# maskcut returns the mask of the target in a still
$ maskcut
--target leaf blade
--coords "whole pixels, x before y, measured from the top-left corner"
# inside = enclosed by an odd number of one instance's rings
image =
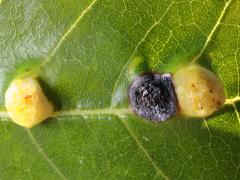
[[[239,126],[238,115],[239,103],[234,102],[237,107],[227,106],[206,121],[199,121],[195,119],[183,119],[179,117],[168,122],[156,125],[138,118],[129,111],[126,101],[122,109],[116,107],[108,109],[112,103],[115,89],[125,80],[122,76],[127,76],[125,70],[136,53],[141,53],[149,65],[151,69],[158,71],[173,71],[173,67],[189,62],[188,56],[194,57],[197,52],[201,52],[200,63],[216,72],[224,82],[229,98],[234,97],[239,93],[239,78],[238,63],[239,22],[238,17],[239,1],[232,1],[228,11],[223,11],[229,5],[222,1],[177,1],[165,2],[160,0],[139,2],[129,1],[97,1],[81,20],[81,25],[77,24],[66,36],[62,36],[75,21],[80,14],[94,2],[87,2],[83,5],[77,1],[69,1],[74,14],[68,22],[67,13],[57,6],[63,2],[52,2],[50,6],[44,1],[39,1],[47,11],[50,19],[55,19],[55,26],[62,27],[56,22],[61,19],[64,26],[59,33],[58,38],[50,38],[51,44],[61,43],[57,47],[48,65],[44,67],[40,74],[41,81],[47,94],[52,94],[59,103],[60,112],[56,113],[53,121],[41,125],[31,130],[33,134],[32,138],[27,137],[25,130],[17,127],[8,121],[1,121],[1,146],[8,148],[0,150],[1,154],[8,154],[0,157],[0,164],[5,165],[0,168],[1,178],[30,178],[34,175],[38,178],[56,179],[63,176],[67,178],[100,179],[112,178],[135,179],[163,178],[176,179],[214,179],[236,179],[240,176],[238,171],[239,161],[237,150],[239,150]],[[8,48],[16,42],[25,42],[30,36],[25,35],[17,40],[9,37],[14,30],[9,29],[9,35],[2,26],[0,29],[4,36],[0,37],[4,43],[0,45],[1,49],[1,106],[4,107],[4,92],[16,69],[35,55],[40,63],[45,59],[46,55],[51,53],[52,45],[45,47],[47,43],[38,43],[40,52],[23,44],[22,48],[29,53],[20,53],[18,47]],[[28,27],[27,21],[23,22],[24,16],[20,16],[15,23]],[[10,13],[11,6],[3,1],[0,7]],[[33,22],[39,22],[44,16],[30,15]],[[27,8],[30,12],[35,10],[32,6],[40,7],[41,4],[31,1],[32,5]],[[5,22],[7,16],[0,10],[0,21]],[[36,143],[49,158],[44,158],[43,153],[35,148]],[[49,37],[37,32],[32,39],[38,36]],[[45,30],[50,33],[54,31],[48,26]],[[54,171],[54,174],[48,169],[49,163]],[[15,57],[9,49],[16,51],[17,56]],[[52,24],[49,19],[45,24]],[[235,28],[229,28],[233,23]],[[231,34],[229,38],[224,37]],[[30,28],[25,28],[30,32]],[[61,37],[65,37],[61,42]]]

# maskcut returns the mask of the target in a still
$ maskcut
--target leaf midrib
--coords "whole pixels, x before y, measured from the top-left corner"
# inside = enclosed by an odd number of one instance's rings
[[[52,116],[50,117],[55,118],[70,116],[80,116],[84,117],[98,115],[114,115],[120,118],[124,118],[126,114],[131,114],[133,113],[130,108],[105,108],[101,109],[82,109],[84,110],[78,109],[62,110],[54,112]],[[240,96],[236,96],[236,97],[229,99],[227,99],[225,105],[223,106],[232,105],[236,105],[237,102],[240,102]],[[0,118],[10,118],[7,111],[0,111]]]

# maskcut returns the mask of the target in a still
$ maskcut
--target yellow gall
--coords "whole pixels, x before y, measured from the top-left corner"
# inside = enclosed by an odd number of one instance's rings
[[[17,79],[12,82],[11,83],[5,94],[5,105],[7,110],[10,117],[15,123],[19,125],[27,128],[31,128],[36,125],[40,123],[51,116],[54,110],[53,104],[49,101],[43,92],[41,87],[38,82],[38,81],[33,78],[29,77],[27,77],[23,78]]]
[[[222,107],[225,102],[226,98],[223,85],[219,78],[212,72],[205,68],[198,65],[190,65],[182,68],[175,73],[173,79],[180,109],[180,113],[187,116],[198,117],[206,117],[210,115]]]

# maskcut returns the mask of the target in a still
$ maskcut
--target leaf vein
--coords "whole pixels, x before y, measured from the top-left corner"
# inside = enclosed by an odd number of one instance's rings
[[[217,160],[214,154],[211,146],[211,142],[213,138],[213,136],[209,127],[205,118],[203,119],[204,123],[204,124],[208,131],[210,139],[209,140],[208,146],[210,150],[211,155],[215,161],[215,165],[216,167]]]
[[[237,56],[239,49],[239,37],[240,33],[238,33],[237,44],[237,49],[235,53],[235,57],[234,55],[235,59],[235,61],[237,70],[238,78],[237,76],[238,80],[237,78],[238,83],[237,81],[238,89],[238,97],[240,94],[240,76],[239,67],[238,63]]]
[[[168,7],[159,20],[152,25],[146,32],[143,37],[143,38],[139,39],[141,40],[139,41],[134,49],[133,53],[132,53],[127,61],[123,67],[114,85],[114,87],[112,93],[111,99],[111,103],[110,107],[113,107],[113,99],[116,92],[117,87],[120,79],[123,74],[125,69],[126,69],[128,64],[133,57],[136,53],[139,47],[145,40],[155,27],[160,24],[160,23],[165,16],[168,12],[172,6],[175,2],[172,2]]]
[[[65,40],[77,25],[87,13],[93,6],[96,2],[98,0],[93,0],[85,10],[83,10],[76,20],[64,34],[61,38],[57,43],[56,45],[47,57],[41,64],[41,68],[43,68],[51,59],[51,58],[56,52]]]
[[[121,118],[124,118],[126,114],[131,114],[131,110],[128,108],[105,108],[101,109],[82,109],[84,110],[78,109],[73,109],[56,111],[51,117],[54,118],[56,118],[68,116],[80,116],[85,117],[95,115],[115,115]],[[226,99],[225,105],[232,105],[235,103],[240,101],[240,96],[235,96],[237,97]],[[9,120],[9,116],[7,111],[0,111],[0,118],[2,118],[1,121],[7,121],[8,118]]]
[[[148,152],[142,144],[138,139],[132,130],[126,122],[127,121],[125,121],[121,119],[119,119],[127,130],[132,138],[133,138],[134,141],[137,145],[142,151],[147,158],[151,163],[153,167],[156,171],[156,173],[163,177],[163,178],[167,180],[169,179],[162,171],[157,165],[149,154]]]
[[[51,160],[43,150],[40,145],[39,145],[37,141],[30,130],[28,129],[26,129],[28,135],[37,149],[38,149],[39,152],[42,156],[55,171],[61,178],[65,180],[67,179],[61,172],[57,167]]]
[[[239,124],[240,124],[240,117],[236,104],[237,103],[233,103],[232,105],[236,114]]]
[[[225,5],[218,19],[217,20],[217,21],[212,30],[208,36],[205,43],[203,47],[197,56],[193,59],[192,63],[196,62],[202,55],[205,51],[207,47],[212,39],[213,35],[214,35],[218,28],[221,23],[222,19],[223,19],[226,12],[229,6],[234,0],[229,0]]]

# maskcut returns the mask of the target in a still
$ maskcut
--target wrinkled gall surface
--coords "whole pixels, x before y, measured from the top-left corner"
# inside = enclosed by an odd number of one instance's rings
[[[145,118],[149,120],[157,122],[164,121],[168,119],[172,116],[176,114],[177,110],[177,100],[174,88],[172,81],[172,78],[170,74],[147,74],[142,76],[138,77],[134,80],[129,88],[129,93],[128,91],[130,101],[133,111],[137,113],[141,117]]]

